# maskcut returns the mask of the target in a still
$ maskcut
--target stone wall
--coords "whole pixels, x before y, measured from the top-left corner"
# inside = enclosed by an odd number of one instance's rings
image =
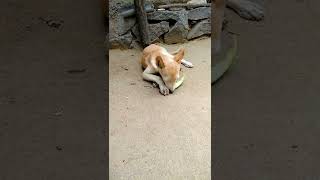
[[[162,42],[167,44],[182,43],[192,39],[194,39],[204,35],[211,35],[211,7],[183,8],[178,8],[171,8],[164,10],[159,10],[155,8],[149,8],[149,12],[147,12],[147,16],[149,24],[149,37],[152,43],[157,42]],[[133,0],[125,0],[115,1],[110,3],[109,6],[109,47],[114,48],[132,48],[140,42],[140,38],[137,21],[134,14],[127,16],[121,15],[127,12],[134,10]],[[153,7],[153,3],[149,1],[147,5]]]

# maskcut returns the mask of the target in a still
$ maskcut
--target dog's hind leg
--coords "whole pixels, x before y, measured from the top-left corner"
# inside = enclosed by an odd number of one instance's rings
[[[150,81],[154,82],[158,84],[160,89],[160,93],[164,95],[168,95],[169,94],[169,90],[165,85],[161,78],[161,77],[158,76],[153,74],[155,72],[153,71],[152,71],[150,67],[147,67],[144,71],[142,75],[144,80]]]
[[[181,65],[182,64],[186,67],[191,68],[195,66],[190,62],[184,59],[182,59],[181,61]]]
[[[181,65],[182,63],[185,67],[190,68],[194,67],[194,66],[191,62],[184,59],[182,59],[181,61]],[[179,49],[175,51],[170,53],[170,54],[175,55],[179,52],[180,49]]]

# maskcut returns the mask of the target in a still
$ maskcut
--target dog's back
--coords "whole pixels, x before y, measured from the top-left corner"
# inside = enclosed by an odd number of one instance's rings
[[[161,54],[164,50],[165,49],[157,45],[153,44],[152,44],[148,46],[143,50],[141,59],[141,63],[143,67],[144,68],[148,67],[150,65],[155,62],[151,62],[158,56],[161,55]]]

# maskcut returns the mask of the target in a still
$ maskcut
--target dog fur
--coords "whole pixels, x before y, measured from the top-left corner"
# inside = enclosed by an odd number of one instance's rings
[[[151,44],[144,49],[142,53],[141,61],[140,62],[144,70],[142,74],[144,80],[154,82],[158,84],[160,91],[160,93],[164,95],[168,95],[169,93],[175,91],[174,86],[176,82],[180,77],[181,73],[181,69],[180,65],[182,64],[185,66],[190,68],[193,67],[193,64],[184,59],[185,50],[186,49],[182,48],[175,52],[170,53],[164,48],[155,44]],[[160,73],[160,76],[156,75]]]

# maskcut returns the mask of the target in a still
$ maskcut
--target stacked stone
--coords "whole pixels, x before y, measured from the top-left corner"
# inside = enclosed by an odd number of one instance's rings
[[[159,10],[153,10],[147,13],[147,17],[149,24],[149,38],[152,43],[162,41],[167,44],[182,43],[199,37],[205,35],[211,35],[211,9],[210,5],[209,7],[198,7],[192,8],[188,7],[170,8]],[[140,37],[138,29],[138,25],[136,21],[135,16],[123,17],[121,16],[121,12],[126,11],[131,8],[135,8],[132,4],[131,6],[124,6],[121,8],[118,7],[118,13],[109,14],[109,42],[111,48],[132,48],[136,42],[140,40]]]

